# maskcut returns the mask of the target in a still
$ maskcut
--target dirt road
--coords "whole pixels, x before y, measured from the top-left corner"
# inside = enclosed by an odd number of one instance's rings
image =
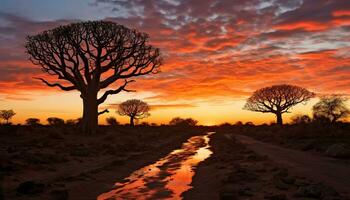
[[[266,143],[258,141],[249,137],[241,135],[234,136],[242,143],[255,152],[262,155],[267,155],[271,159],[287,168],[291,171],[298,174],[312,179],[318,181],[323,182],[331,186],[341,193],[341,194],[349,196],[350,194],[350,162],[345,161],[341,160],[324,157],[300,151],[289,149]]]

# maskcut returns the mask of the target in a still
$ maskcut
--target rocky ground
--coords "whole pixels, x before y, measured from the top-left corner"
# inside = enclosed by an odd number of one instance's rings
[[[182,143],[195,134],[204,133],[202,128],[156,127],[125,127],[121,126],[111,127],[101,127],[99,135],[89,136],[78,134],[76,128],[72,127],[30,127],[12,126],[10,127],[1,127],[0,132],[1,145],[0,146],[1,160],[0,164],[1,176],[0,199],[50,199],[54,200],[75,199],[95,199],[99,194],[108,190],[117,181],[127,176],[133,171],[143,166],[151,163],[166,155],[172,150],[180,147]]]
[[[322,183],[315,182],[307,177],[291,173],[288,169],[283,167],[269,159],[267,156],[261,156],[248,149],[234,138],[232,131],[224,130],[220,130],[210,138],[211,149],[214,153],[210,158],[201,163],[198,167],[192,183],[193,188],[184,194],[185,199],[220,199],[224,200],[228,199],[232,200],[239,199],[252,199],[256,200],[260,199],[281,200],[291,199],[310,200],[314,199],[331,200],[344,200],[349,198],[340,195],[331,187]]]

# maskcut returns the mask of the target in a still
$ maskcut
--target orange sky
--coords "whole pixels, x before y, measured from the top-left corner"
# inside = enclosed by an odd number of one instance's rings
[[[272,1],[256,0],[239,1],[223,0],[210,0],[206,1],[192,0],[184,1],[174,0],[154,1],[148,0],[112,1],[106,0],[87,3],[81,0],[80,4],[65,1],[61,3],[46,3],[40,4],[45,12],[36,12],[28,8],[39,6],[39,1],[25,7],[20,4],[21,0],[11,1],[5,0],[0,12],[0,109],[14,109],[17,114],[14,118],[14,123],[21,123],[29,117],[45,118],[55,116],[67,119],[81,117],[81,100],[76,92],[65,92],[47,87],[32,77],[45,77],[38,67],[29,62],[23,46],[25,37],[56,26],[78,20],[95,19],[103,19],[113,21],[149,34],[153,45],[160,48],[165,61],[161,68],[161,73],[138,78],[128,88],[137,90],[137,93],[122,93],[112,96],[101,106],[110,108],[111,112],[101,117],[100,123],[104,123],[104,118],[108,116],[116,116],[120,122],[127,122],[127,118],[117,116],[112,105],[131,98],[139,98],[155,106],[146,122],[166,123],[173,117],[192,117],[207,125],[217,124],[222,122],[251,121],[258,123],[274,121],[274,115],[251,112],[242,110],[246,98],[257,89],[274,84],[292,84],[304,87],[319,94],[334,93],[350,94],[350,0],[276,0]],[[314,99],[306,105],[297,106],[286,118],[294,114],[311,112],[311,107],[318,99]],[[78,7],[73,14],[65,7]]]

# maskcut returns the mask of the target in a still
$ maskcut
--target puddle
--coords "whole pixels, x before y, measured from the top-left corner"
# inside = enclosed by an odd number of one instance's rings
[[[209,149],[209,136],[214,132],[210,132],[205,135],[191,137],[188,141],[184,143],[180,149],[175,150],[155,163],[147,166],[135,171],[128,177],[121,182],[116,182],[114,189],[108,192],[102,194],[96,199],[101,200],[132,199],[181,199],[181,194],[191,188],[190,184],[191,184],[194,173],[194,168],[202,161],[208,158],[212,153]]]

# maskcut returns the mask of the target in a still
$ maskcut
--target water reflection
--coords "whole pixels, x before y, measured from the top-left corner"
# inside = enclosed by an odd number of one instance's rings
[[[212,153],[209,149],[209,136],[214,133],[211,132],[203,136],[195,136],[190,138],[187,142],[183,144],[181,149],[175,150],[152,165],[149,165],[134,172],[122,182],[115,183],[115,189],[101,195],[96,199],[101,200],[130,199],[181,199],[181,194],[191,188],[190,184],[191,184],[194,173],[194,168],[202,161],[209,157]]]

